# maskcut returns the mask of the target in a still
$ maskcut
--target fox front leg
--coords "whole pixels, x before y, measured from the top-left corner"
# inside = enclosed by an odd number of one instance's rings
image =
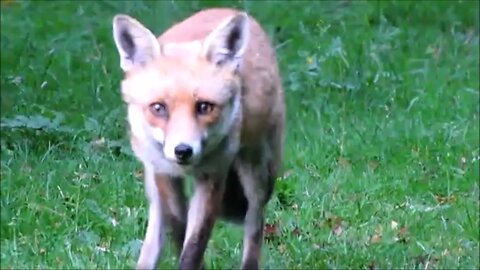
[[[244,224],[245,228],[244,232],[243,253],[241,267],[242,270],[248,270],[259,269],[263,239],[264,213],[265,206],[268,202],[272,192],[274,183],[274,177],[268,169],[267,161],[252,163],[249,159],[236,161],[236,166],[239,172],[239,178],[244,190],[248,202],[248,206]]]
[[[248,270],[259,269],[260,260],[261,254],[261,249],[263,241],[263,227],[264,225],[263,206],[259,201],[249,200],[249,204],[245,219],[244,245],[243,252],[241,267],[242,270]]]
[[[149,208],[148,223],[146,233],[137,263],[136,269],[155,269],[163,247],[165,235],[165,225],[160,195],[157,188],[153,168],[146,165],[144,169],[145,181],[145,191],[149,201]]]
[[[156,183],[160,196],[165,218],[171,230],[173,241],[177,249],[178,255],[179,256],[182,250],[185,237],[187,218],[186,197],[184,193],[184,177],[174,177],[162,174],[158,174],[156,177]]]
[[[180,258],[180,262],[179,269],[203,269],[203,256],[206,248],[219,211],[223,195],[225,182],[223,178],[215,177],[211,175],[203,175],[196,178],[196,182],[195,191],[190,203],[185,240]]]

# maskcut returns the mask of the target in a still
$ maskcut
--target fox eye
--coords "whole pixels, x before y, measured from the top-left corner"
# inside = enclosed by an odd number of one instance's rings
[[[150,106],[150,110],[153,115],[157,117],[161,117],[164,118],[168,116],[168,113],[166,104],[161,102],[155,102],[157,103],[152,103]]]
[[[196,111],[197,115],[204,115],[209,114],[213,110],[215,105],[209,102],[201,101],[196,103]]]

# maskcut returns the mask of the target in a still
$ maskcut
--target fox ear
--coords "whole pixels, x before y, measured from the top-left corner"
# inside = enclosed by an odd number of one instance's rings
[[[127,71],[134,67],[143,65],[152,60],[160,54],[160,45],[152,32],[136,20],[126,15],[120,14],[113,17],[113,35],[116,46],[120,55],[120,65],[123,70]]]
[[[227,65],[231,65],[234,69],[238,69],[248,44],[249,38],[249,19],[246,13],[242,12],[224,21],[208,35],[203,44],[203,53],[207,60],[219,66]]]

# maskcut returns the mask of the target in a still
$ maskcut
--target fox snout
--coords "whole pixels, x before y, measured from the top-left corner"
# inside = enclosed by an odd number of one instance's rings
[[[181,143],[174,148],[174,153],[179,163],[184,163],[189,161],[193,154],[193,149],[190,145]]]
[[[169,160],[177,163],[181,165],[189,165],[196,162],[198,160],[202,150],[201,140],[190,140],[182,139],[176,136],[172,138],[166,138],[163,150],[165,157]]]

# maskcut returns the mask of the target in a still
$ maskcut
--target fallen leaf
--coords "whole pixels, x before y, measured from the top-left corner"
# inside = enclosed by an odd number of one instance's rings
[[[313,244],[313,248],[317,250],[322,248],[321,247],[321,246],[317,244]]]
[[[112,227],[116,227],[119,223],[115,218],[111,218],[110,220],[112,225],[114,226]]]
[[[341,224],[337,224],[332,231],[333,231],[334,235],[336,236],[340,236],[343,232],[343,228]]]
[[[374,170],[378,167],[380,163],[378,162],[380,161],[375,160],[371,160],[368,164],[369,169]]]
[[[371,261],[367,266],[368,269],[370,270],[374,270],[378,269],[378,268],[375,262],[373,261]]]
[[[422,265],[424,267],[420,267],[425,270],[426,270],[430,268],[434,268],[432,265],[439,261],[439,259],[430,255],[420,255],[413,258],[416,264],[418,265]]]
[[[266,223],[264,227],[264,238],[267,240],[272,240],[277,236],[278,232],[277,225],[273,223],[273,224]]]
[[[338,216],[333,215],[329,217],[328,217],[325,222],[327,226],[331,229],[334,235],[337,236],[341,235],[343,233],[342,218]]]
[[[326,220],[327,225],[331,228],[333,229],[336,225],[341,223],[342,222],[342,218],[338,216],[333,215],[333,216],[328,217]]]
[[[406,236],[408,234],[408,230],[407,227],[403,227],[401,228],[400,228],[398,233],[400,237],[401,236]]]
[[[398,228],[398,223],[396,221],[392,220],[391,223],[391,229],[394,230]]]
[[[308,65],[311,65],[313,63],[313,59],[310,55],[309,57],[307,57],[306,61]]]
[[[284,173],[282,178],[285,179],[289,177],[293,172],[293,170],[286,170],[288,171],[284,171],[286,172]]]
[[[81,181],[89,177],[90,175],[88,173],[82,172],[76,172],[75,170],[74,174],[76,177],[76,179],[74,180]]]
[[[465,170],[467,162],[467,159],[465,157],[461,157],[460,160],[460,168],[463,170]]]
[[[375,234],[371,237],[370,242],[370,243],[375,244],[381,242],[382,237],[380,236],[382,235],[376,234]]]
[[[108,249],[104,246],[97,246],[95,249],[102,252],[106,252]]]
[[[285,253],[286,249],[286,245],[285,244],[281,244],[277,246],[277,250],[280,251],[278,252],[282,254]]]
[[[350,163],[346,158],[340,157],[337,162],[341,167],[346,168],[350,166]]]
[[[264,230],[266,234],[275,234],[277,233],[277,229],[276,224],[268,224],[268,222],[265,226]]]
[[[3,5],[8,5],[13,3],[15,1],[13,0],[2,0],[1,3]]]
[[[416,157],[417,156],[418,156],[420,151],[419,147],[415,147],[411,149],[412,154]]]
[[[105,143],[105,138],[103,137],[98,139],[97,139],[92,142],[94,146],[103,146]]]
[[[27,164],[24,164],[22,167],[22,171],[26,173],[30,173],[32,171],[32,167]]]
[[[136,178],[144,179],[143,178],[143,170],[139,170],[135,172],[134,175]]]
[[[403,202],[403,203],[397,204],[393,207],[396,209],[404,209],[407,205],[407,203]]]
[[[436,45],[429,45],[426,50],[427,55],[428,54],[431,54],[435,60],[438,60],[442,51],[442,48],[440,46]]]
[[[396,237],[394,239],[396,242],[405,243],[408,241],[408,231],[407,227],[401,227],[398,232]]]
[[[298,226],[294,226],[296,227],[292,230],[291,234],[292,232],[292,235],[297,236],[299,236],[301,233],[300,228],[299,230]]]
[[[452,203],[456,201],[456,197],[454,195],[446,196],[435,195],[435,198],[438,203],[442,205],[445,204]]]

